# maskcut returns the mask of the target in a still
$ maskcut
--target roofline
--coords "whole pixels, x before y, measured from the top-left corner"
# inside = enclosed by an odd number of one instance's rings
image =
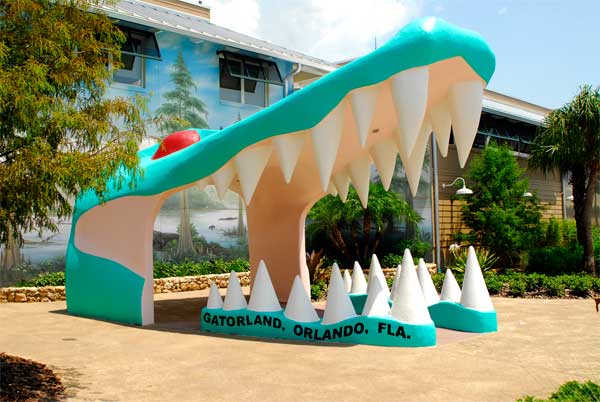
[[[498,115],[536,125],[541,125],[546,117],[552,110],[526,101],[493,91],[486,89],[484,91],[483,110]]]
[[[296,54],[289,53],[284,51],[279,51],[250,43],[239,42],[213,34],[206,32],[184,27],[180,25],[176,26],[164,21],[159,21],[152,18],[122,10],[117,4],[113,6],[108,6],[102,3],[92,8],[98,9],[105,13],[110,17],[150,27],[159,30],[163,30],[176,33],[195,38],[237,48],[291,62],[309,66],[327,73],[336,70],[338,67],[334,64],[308,56],[309,58],[300,57]],[[178,13],[177,10],[170,9],[154,4],[151,6],[162,8],[172,13]],[[249,39],[264,42],[264,41],[245,35]],[[204,21],[206,24],[218,26],[208,21]],[[220,26],[219,28],[234,32],[236,32]],[[238,35],[244,35],[236,33]]]

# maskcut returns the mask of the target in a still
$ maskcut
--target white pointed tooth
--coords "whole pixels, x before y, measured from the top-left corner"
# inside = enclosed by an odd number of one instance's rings
[[[402,268],[402,264],[398,264],[396,268],[394,279],[392,286],[390,297],[393,300],[396,295],[398,291],[398,282]]]
[[[439,151],[443,157],[447,156],[448,149],[451,131],[451,115],[447,99],[444,100],[432,107],[429,116],[438,146]]]
[[[237,272],[231,271],[229,278],[227,290],[223,307],[224,310],[236,310],[243,309],[247,307],[247,303],[242,291],[240,283],[236,273]]]
[[[373,316],[384,317],[388,316],[390,312],[390,308],[386,294],[379,281],[375,281],[368,294],[363,310],[362,315],[365,316]]]
[[[435,304],[439,302],[439,296],[430,275],[427,267],[424,260],[421,257],[418,264],[417,273],[422,292],[427,306]]]
[[[370,150],[370,154],[377,168],[383,186],[386,191],[389,190],[395,169],[398,151],[395,142],[392,138],[388,138],[373,145]]]
[[[312,139],[314,151],[323,191],[327,191],[330,178],[335,162],[341,138],[343,125],[343,120],[342,105],[340,104],[334,109],[318,124],[312,130]]]
[[[235,161],[241,188],[246,204],[249,205],[254,192],[262,174],[267,164],[272,151],[272,147],[267,145],[251,148],[243,151],[235,157]]]
[[[365,154],[354,160],[348,167],[348,169],[353,185],[364,208],[366,208],[368,203],[369,187],[371,172],[370,167],[371,163],[369,155]]]
[[[351,293],[362,294],[367,293],[368,285],[360,264],[356,260],[354,263],[352,275],[352,284]]]
[[[326,306],[323,317],[322,323],[323,325],[334,324],[356,316],[356,313],[350,298],[346,291],[344,282],[337,264],[334,262],[331,273],[331,277],[328,288]]]
[[[345,270],[344,271],[343,278],[345,286],[347,292],[350,293],[352,288],[352,280],[350,275],[347,269]]]
[[[350,100],[356,123],[357,131],[361,147],[365,146],[368,136],[379,92],[379,86],[370,86],[352,92],[350,96]]]
[[[262,259],[259,263],[256,275],[254,281],[248,306],[249,310],[261,312],[267,312],[280,311],[281,307],[276,293],[274,289],[266,266]]]
[[[425,120],[421,129],[416,143],[412,152],[409,156],[406,164],[404,164],[406,177],[413,196],[416,196],[422,171],[423,162],[431,132],[431,126],[428,120]]]
[[[219,309],[223,307],[223,301],[221,297],[218,289],[214,281],[210,281],[210,290],[206,307],[209,309]]]
[[[328,193],[334,197],[338,195],[338,191],[333,181],[329,183],[328,189]]]
[[[297,133],[278,136],[273,138],[273,143],[275,147],[285,182],[289,184],[293,175],[295,167],[304,145],[306,133],[303,132]]]
[[[398,141],[409,155],[410,154],[416,142],[417,137],[424,118],[427,105],[428,95],[428,90],[429,72],[427,67],[419,67],[400,72],[393,77],[391,81],[391,88],[398,120],[399,136]]]
[[[196,182],[195,184],[198,189],[202,191],[203,190],[210,184],[211,184],[212,181],[210,177],[206,177]]]
[[[453,131],[457,149],[459,161],[461,168],[465,166],[471,148],[476,135],[481,115],[483,94],[483,83],[480,81],[471,81],[467,82],[460,82],[453,85],[449,91],[450,109]]]
[[[288,319],[299,322],[315,322],[320,320],[315,310],[300,278],[297,274],[293,283],[293,284],[284,313],[284,314]]]
[[[471,308],[480,311],[494,311],[494,308],[478,262],[474,248],[471,245],[468,250],[468,254],[463,283],[462,294],[460,302],[464,307]]]
[[[332,178],[338,191],[338,194],[342,202],[346,202],[349,189],[350,181],[350,177],[344,172],[340,172]]]
[[[391,311],[391,315],[399,321],[411,324],[431,324],[432,322],[418,279],[412,256],[407,248],[404,253],[402,264],[402,268],[398,282],[398,289],[393,301],[393,305]]]
[[[460,304],[462,292],[451,270],[447,268],[445,275],[444,281],[442,287],[440,299],[442,301],[452,301]]]
[[[375,282],[378,282],[381,286],[382,291],[385,295],[389,299],[390,293],[382,268],[380,264],[377,256],[373,253],[369,269],[368,286],[367,293],[371,292],[371,289]]]
[[[235,175],[235,169],[232,163],[229,162],[211,176],[216,189],[217,195],[220,200],[223,200],[228,189]]]

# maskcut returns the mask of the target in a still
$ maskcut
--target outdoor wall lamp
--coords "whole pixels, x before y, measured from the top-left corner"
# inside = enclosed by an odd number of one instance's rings
[[[531,197],[534,195],[531,192],[527,191],[523,193],[523,197]]]
[[[456,177],[451,183],[447,184],[442,184],[442,188],[446,188],[447,187],[452,186],[459,180],[461,180],[463,184],[462,188],[461,188],[456,191],[456,195],[469,195],[474,194],[472,190],[466,187],[466,184],[464,178],[460,177]]]

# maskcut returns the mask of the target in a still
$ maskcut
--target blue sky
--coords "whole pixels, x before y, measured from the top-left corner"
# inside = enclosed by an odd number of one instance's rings
[[[583,83],[600,85],[600,0],[204,0],[212,9],[212,20],[217,24],[309,54],[332,61],[358,56],[372,50],[374,33],[381,44],[411,19],[431,15],[443,18],[450,22],[479,32],[487,39],[497,56],[497,70],[489,85],[490,89],[547,107],[557,107],[568,101]]]
[[[496,55],[497,61],[496,72],[487,88],[551,108],[558,107],[568,101],[577,91],[580,84],[600,85],[600,0],[511,0],[447,0],[426,2],[422,10],[425,15],[435,15],[461,26],[477,31],[487,39]]]

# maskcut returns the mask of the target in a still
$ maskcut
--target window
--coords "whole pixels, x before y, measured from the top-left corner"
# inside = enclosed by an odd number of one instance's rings
[[[145,84],[145,59],[148,58],[157,60],[161,60],[160,50],[158,46],[156,38],[153,32],[146,31],[122,25],[116,25],[126,35],[126,40],[121,49],[121,59],[123,64],[123,68],[116,71],[113,77],[114,81],[124,84],[143,87]]]
[[[269,104],[269,86],[274,85],[283,86],[283,82],[277,66],[274,62],[238,55],[226,52],[219,52],[219,59],[220,83],[220,99],[237,103],[253,105],[263,107]]]

